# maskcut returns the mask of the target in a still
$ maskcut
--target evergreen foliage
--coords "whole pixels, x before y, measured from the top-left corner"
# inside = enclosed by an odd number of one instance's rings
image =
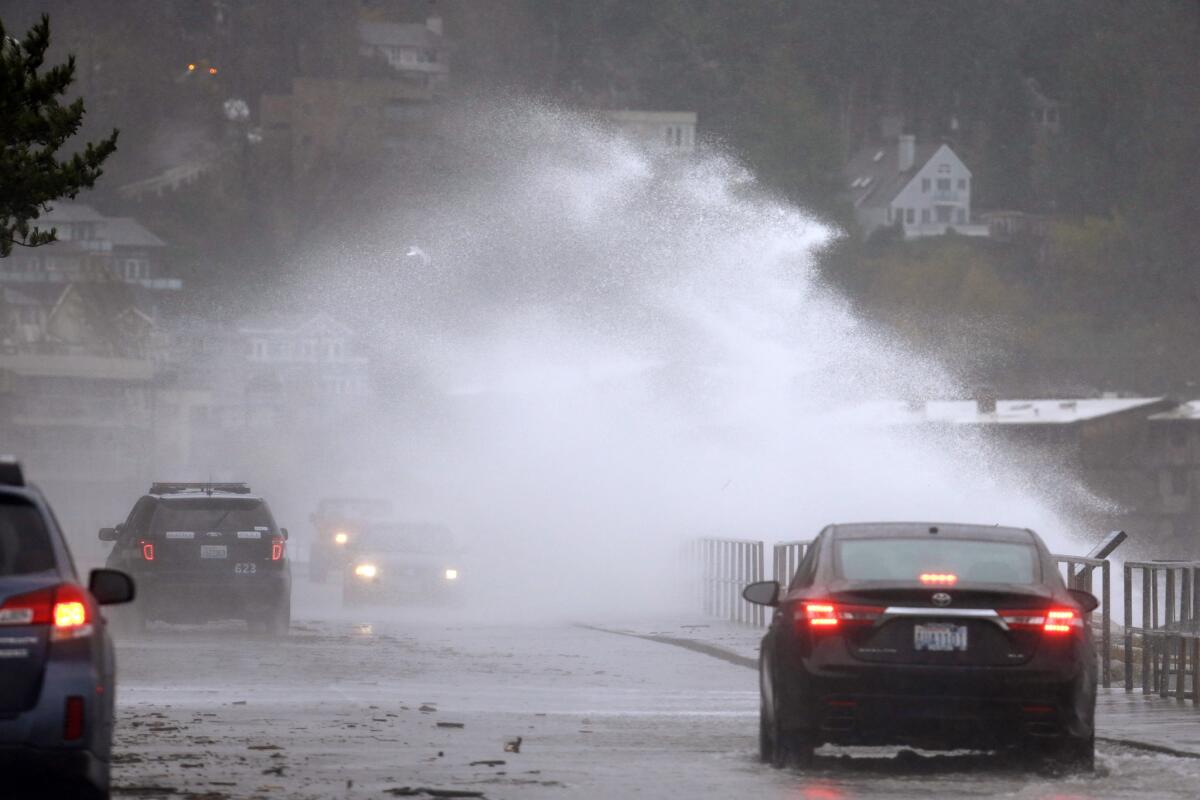
[[[79,130],[85,111],[82,98],[65,105],[59,100],[74,80],[76,60],[70,56],[66,63],[42,70],[50,40],[49,17],[43,16],[22,41],[8,36],[0,21],[0,257],[9,255],[14,246],[36,247],[56,241],[56,230],[36,227],[36,220],[52,201],[63,197],[74,198],[81,189],[91,187],[102,173],[101,165],[116,150],[117,131],[99,142],[88,142],[82,150],[60,159],[59,152]]]

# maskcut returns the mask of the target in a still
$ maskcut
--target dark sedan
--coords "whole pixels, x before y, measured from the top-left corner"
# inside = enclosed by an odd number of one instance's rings
[[[1092,594],[1067,589],[1045,544],[1033,531],[1012,528],[922,523],[872,523],[829,525],[812,544],[786,590],[773,581],[752,584],[743,591],[747,600],[776,608],[760,654],[760,740],[762,759],[781,766],[810,764],[814,749],[822,744],[903,745],[932,750],[978,749],[1011,751],[1078,769],[1091,769],[1094,759],[1094,713],[1097,681],[1096,654],[1087,616],[1098,604]]]

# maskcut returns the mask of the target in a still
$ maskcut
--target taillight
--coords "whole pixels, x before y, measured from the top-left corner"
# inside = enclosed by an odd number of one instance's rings
[[[153,543],[142,542],[142,555],[145,561],[153,561],[155,557]]]
[[[1083,622],[1079,613],[1070,609],[1059,609],[1039,610],[1030,609],[1026,610],[1004,610],[997,612],[1003,620],[1011,629],[1037,631],[1051,635],[1063,635],[1083,628]]]
[[[278,561],[282,559],[284,554],[285,540],[281,535],[276,535],[272,537],[272,542],[271,559],[274,561]]]
[[[88,636],[94,631],[90,622],[89,605],[83,589],[69,583],[8,598],[0,608],[0,625],[51,625],[51,640],[66,640]]]
[[[64,715],[64,723],[63,736],[64,740],[71,741],[82,738],[84,731],[84,698],[80,696],[69,696],[66,701]]]
[[[928,585],[948,586],[953,585],[957,582],[957,575],[950,573],[922,573],[919,577],[921,583]]]
[[[1075,611],[1067,609],[1052,609],[1047,612],[1047,616],[1043,629],[1046,634],[1058,634],[1069,633],[1074,630],[1082,628],[1082,621],[1080,617]]]
[[[843,625],[852,626],[861,626],[874,624],[882,615],[885,610],[881,607],[844,604],[822,601],[803,602],[796,608],[795,619],[798,628],[807,628],[819,630],[833,630]]]

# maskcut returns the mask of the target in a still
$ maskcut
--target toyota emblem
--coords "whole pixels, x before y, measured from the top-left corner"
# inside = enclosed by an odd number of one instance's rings
[[[951,603],[952,599],[949,594],[942,592],[938,592],[932,595],[932,600],[933,604],[939,607],[943,607],[947,606]]]

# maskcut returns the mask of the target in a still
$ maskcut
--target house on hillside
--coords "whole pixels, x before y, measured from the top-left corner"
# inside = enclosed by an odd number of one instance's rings
[[[0,282],[8,284],[62,284],[75,281],[117,281],[151,290],[176,291],[182,289],[182,281],[169,277],[164,257],[166,244],[134,219],[126,217],[107,217],[84,203],[58,202],[39,217],[36,224],[43,229],[56,229],[58,241],[35,248],[23,249],[0,262]]]
[[[987,237],[989,233],[987,225],[973,224],[971,208],[972,173],[948,143],[917,143],[913,135],[898,135],[894,141],[863,148],[853,157],[844,170],[843,198],[853,206],[857,222],[865,236],[885,226],[901,230],[905,239],[944,235],[952,232],[962,235]]]
[[[449,77],[449,63],[450,45],[444,35],[442,18],[438,16],[430,16],[424,24],[404,23],[385,21],[363,20],[358,23],[359,53],[365,57],[387,65],[389,70],[417,83],[437,89],[445,85]]]
[[[605,119],[622,134],[629,138],[654,149],[682,153],[690,153],[694,151],[696,139],[697,112],[624,110],[604,112]]]

